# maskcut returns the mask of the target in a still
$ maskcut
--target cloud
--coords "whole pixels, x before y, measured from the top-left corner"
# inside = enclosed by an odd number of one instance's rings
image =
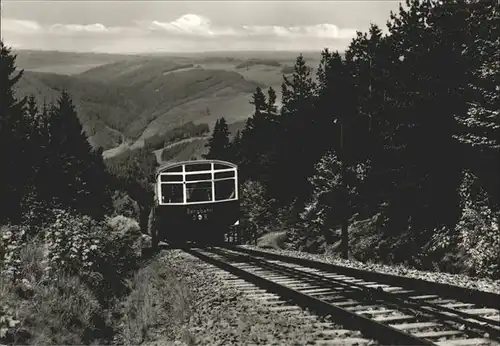
[[[209,18],[194,14],[185,14],[174,20],[169,22],[154,20],[134,22],[127,26],[107,26],[101,23],[77,24],[57,24],[42,26],[38,22],[5,18],[2,22],[2,28],[5,35],[5,39],[18,42],[24,47],[37,41],[37,45],[51,46],[45,49],[104,51],[108,48],[117,51],[121,49],[125,51],[135,50],[152,51],[158,50],[171,51],[223,50],[230,49],[239,50],[246,49],[307,50],[311,49],[318,50],[326,47],[334,49],[342,49],[346,47],[350,39],[355,36],[356,30],[349,28],[340,28],[333,24],[326,23],[313,25],[291,26],[256,25],[224,26],[213,24]]]
[[[169,22],[154,21],[150,22],[138,22],[139,26],[156,33],[161,34],[168,34],[176,36],[180,35],[184,37],[196,37],[213,38],[229,36],[235,36],[238,34],[232,27],[214,26],[208,18],[194,14],[186,14],[173,21]]]
[[[49,31],[53,33],[61,33],[66,34],[86,32],[93,33],[107,33],[111,31],[105,26],[99,23],[84,25],[74,24],[55,24],[50,27]]]
[[[295,39],[299,38],[342,39],[350,39],[356,35],[356,29],[340,29],[336,25],[327,23],[315,25],[301,26],[250,26],[246,25],[239,27],[225,27],[212,25],[209,19],[204,17],[193,14],[187,14],[171,22],[167,22],[153,21],[149,23],[138,23],[142,26],[152,31],[196,37],[228,37],[226,36],[240,37],[259,36],[257,37]]]
[[[1,26],[2,32],[12,33],[19,34],[30,34],[37,33],[42,31],[42,27],[38,23],[34,21],[14,19],[2,18],[1,22]]]
[[[312,38],[335,39],[350,39],[356,35],[356,29],[339,29],[336,25],[330,24],[317,24],[319,25],[299,26],[292,26],[288,27],[280,26],[242,26],[248,35],[271,36],[282,38],[288,38],[292,39],[299,38]]]

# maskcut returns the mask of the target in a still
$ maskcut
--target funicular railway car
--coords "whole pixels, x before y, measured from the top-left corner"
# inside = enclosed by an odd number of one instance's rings
[[[187,241],[202,243],[221,243],[231,226],[237,224],[239,216],[238,181],[238,168],[234,163],[218,160],[194,160],[165,164],[157,169],[155,191],[155,202],[150,214],[148,228],[152,238],[153,246],[157,246],[159,241],[166,241],[170,243],[183,243]]]

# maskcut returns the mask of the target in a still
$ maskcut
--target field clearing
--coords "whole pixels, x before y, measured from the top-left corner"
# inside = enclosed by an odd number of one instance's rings
[[[219,117],[223,117],[230,123],[236,122],[247,119],[253,113],[253,107],[250,103],[251,97],[251,93],[241,93],[233,96],[216,96],[200,98],[174,108],[156,117],[156,119],[150,122],[142,134],[138,141],[140,141],[162,131],[166,131],[187,122],[192,121],[196,124],[207,123],[211,129]]]
[[[28,71],[48,73],[52,73],[66,75],[76,75],[92,69],[101,66],[105,65],[107,63],[95,63],[93,64],[70,64],[66,65],[62,64],[55,65],[51,65],[35,67],[25,69]]]

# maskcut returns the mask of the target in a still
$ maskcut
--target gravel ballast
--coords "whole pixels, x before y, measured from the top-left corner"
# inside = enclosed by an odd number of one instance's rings
[[[458,286],[473,289],[500,294],[500,280],[495,280],[484,278],[477,278],[468,276],[464,274],[453,274],[441,272],[424,271],[410,268],[400,265],[388,265],[369,263],[365,263],[351,259],[347,260],[327,254],[312,254],[299,251],[263,248],[250,245],[243,245],[240,247],[256,250],[269,252],[289,256],[342,266],[364,270],[402,276]]]
[[[275,345],[314,344],[323,339],[339,339],[362,340],[361,332],[346,330],[342,327],[321,319],[303,310],[287,311],[273,311],[257,298],[252,297],[234,287],[234,280],[225,280],[227,274],[218,274],[216,269],[197,258],[179,250],[164,250],[159,256],[167,263],[179,284],[186,291],[183,296],[188,297],[188,303],[186,316],[184,320],[169,324],[156,331],[146,344],[151,345],[177,344],[200,345]]]

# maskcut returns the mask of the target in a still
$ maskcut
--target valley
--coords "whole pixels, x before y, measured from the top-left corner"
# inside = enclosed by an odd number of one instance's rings
[[[67,90],[72,97],[82,124],[91,144],[103,149],[105,158],[143,147],[146,140],[154,136],[161,136],[178,127],[190,122],[194,124],[206,124],[211,130],[218,118],[224,117],[233,130],[244,128],[244,121],[252,114],[251,96],[257,86],[265,89],[272,87],[279,93],[283,79],[283,72],[289,72],[298,53],[286,52],[275,54],[253,52],[249,55],[242,52],[229,52],[176,55],[127,55],[38,51],[17,51],[18,68],[24,69],[24,74],[17,86],[17,96],[34,95],[39,104],[56,102],[62,90]],[[188,145],[181,156],[200,157],[204,147],[199,140],[183,142],[178,145]],[[318,66],[320,55],[309,54],[309,66]],[[154,151],[159,153],[161,148]]]

